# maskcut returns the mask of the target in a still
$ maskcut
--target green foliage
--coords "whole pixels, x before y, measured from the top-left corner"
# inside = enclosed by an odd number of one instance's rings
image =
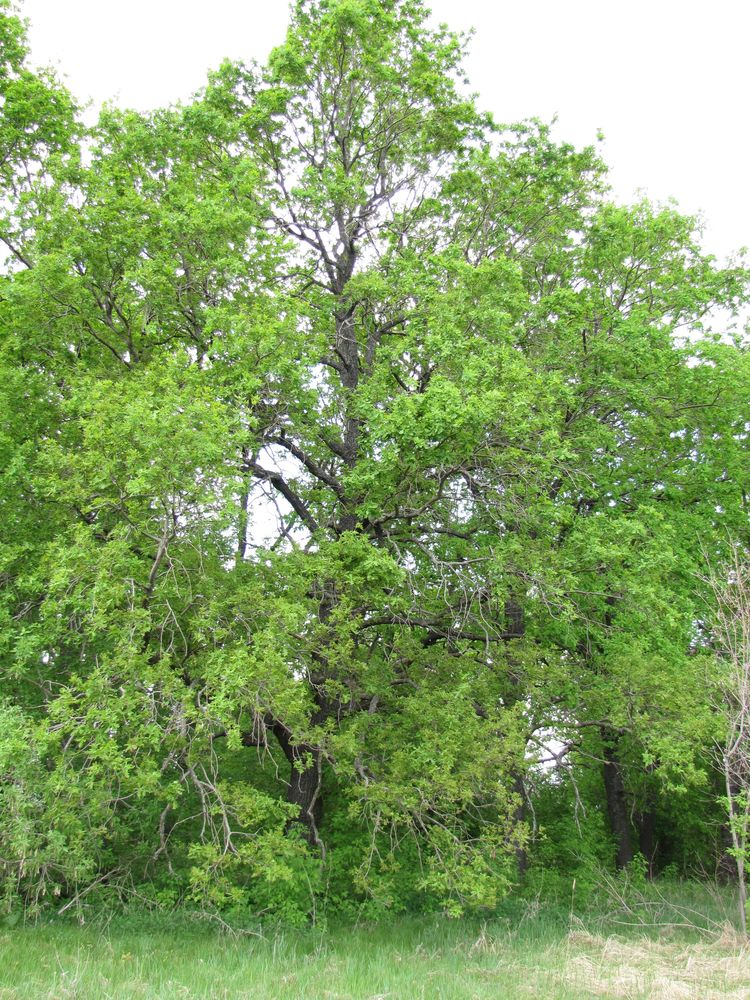
[[[699,565],[747,529],[747,346],[708,318],[735,315],[748,301],[748,272],[739,264],[723,267],[701,251],[694,220],[646,202],[621,207],[607,201],[606,170],[595,151],[557,143],[542,122],[499,127],[463,93],[463,39],[430,24],[419,0],[299,0],[286,38],[261,69],[225,63],[189,105],[144,114],[108,107],[88,132],[53,76],[27,71],[22,23],[1,5],[0,140],[5,188],[0,235],[10,254],[0,281],[0,663],[3,706],[0,840],[5,900],[74,908],[84,900],[141,897],[298,922],[313,912],[491,911],[520,879],[518,860],[528,852],[532,885],[585,875],[613,853],[601,763],[606,749],[633,818],[653,813],[674,834],[659,863],[708,863],[715,846],[710,747],[718,724],[705,695],[707,627]],[[567,777],[543,771],[547,742]],[[535,841],[529,798],[541,816]]]

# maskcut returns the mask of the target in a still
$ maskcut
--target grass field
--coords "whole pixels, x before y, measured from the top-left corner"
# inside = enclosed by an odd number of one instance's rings
[[[537,902],[515,903],[491,920],[406,919],[375,926],[296,931],[266,930],[259,936],[226,932],[187,917],[122,917],[80,925],[56,923],[0,931],[0,1000],[105,1000],[196,998],[231,1000],[495,1000],[502,998],[663,998],[667,1000],[750,1000],[750,949],[726,921],[727,910],[720,898],[694,886],[675,895],[641,896],[635,902],[620,900],[575,915]]]

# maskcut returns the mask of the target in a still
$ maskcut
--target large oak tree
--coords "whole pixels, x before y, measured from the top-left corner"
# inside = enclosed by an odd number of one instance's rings
[[[287,37],[263,69],[226,63],[190,105],[144,114],[108,108],[80,141],[72,103],[53,79],[28,73],[18,20],[3,7],[2,30],[12,40],[0,126],[6,196],[0,236],[10,251],[0,293],[3,382],[3,693],[10,736],[1,743],[5,873],[34,897],[161,879],[213,902],[299,910],[324,877],[344,899],[365,891],[381,903],[489,904],[512,882],[527,836],[525,808],[534,748],[553,732],[560,758],[587,750],[600,762],[620,862],[632,853],[626,804],[644,771],[688,782],[708,736],[695,641],[698,600],[693,574],[704,538],[746,525],[748,360],[742,344],[711,333],[711,310],[735,311],[747,298],[747,272],[704,255],[691,220],[666,207],[612,205],[597,152],[559,144],[539,122],[500,127],[464,93],[461,38],[431,25],[419,0],[298,0]]]

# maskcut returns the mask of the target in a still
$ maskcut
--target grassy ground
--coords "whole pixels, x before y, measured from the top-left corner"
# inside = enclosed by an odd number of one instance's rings
[[[218,1000],[499,1000],[604,997],[686,1000],[750,1000],[750,950],[725,921],[726,911],[718,898],[694,887],[679,893],[640,895],[637,899],[610,897],[608,903],[576,915],[538,903],[513,904],[489,922],[405,919],[392,924],[345,929],[264,932],[264,936],[232,935],[187,919],[122,918],[82,926],[58,923],[0,931],[0,1000],[106,1000],[196,998]]]

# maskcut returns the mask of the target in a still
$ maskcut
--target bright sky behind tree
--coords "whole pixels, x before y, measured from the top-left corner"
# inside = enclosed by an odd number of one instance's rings
[[[716,0],[711,4],[689,0],[549,0],[491,3],[486,0],[432,0],[433,17],[459,30],[476,29],[467,66],[469,79],[483,107],[492,111],[498,121],[558,117],[557,136],[581,145],[594,141],[599,128],[605,136],[604,157],[611,166],[616,197],[631,200],[640,189],[657,201],[675,197],[683,211],[704,214],[706,248],[722,256],[750,243],[747,106],[750,88],[747,66],[747,40],[750,36],[750,5],[744,0]],[[25,0],[21,8],[31,23],[30,37],[34,62],[56,64],[79,99],[92,99],[95,107],[108,98],[143,110],[190,96],[224,57],[263,60],[284,35],[288,12],[286,0],[131,0],[126,4],[104,3],[100,0]]]

